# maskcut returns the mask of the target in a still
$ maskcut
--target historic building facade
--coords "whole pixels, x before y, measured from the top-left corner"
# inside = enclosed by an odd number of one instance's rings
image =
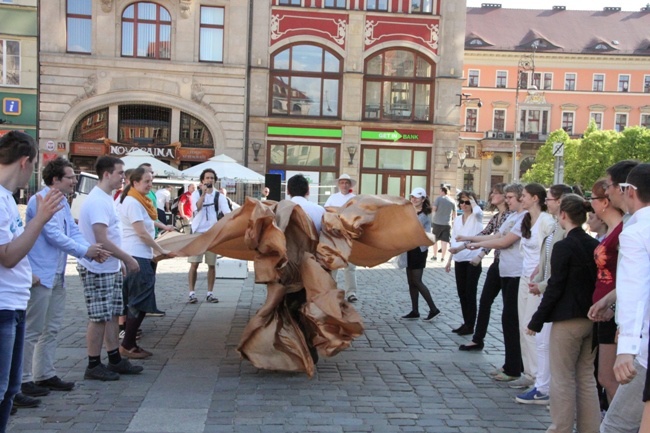
[[[37,106],[36,102],[37,84],[37,0],[16,0],[8,2],[0,2],[0,69],[0,100],[2,104],[2,111],[0,115],[0,135],[11,130],[21,130],[36,138],[36,132]]]
[[[614,7],[599,11],[572,11],[560,6],[547,10],[503,9],[497,4],[489,3],[480,8],[468,8],[465,41],[465,56],[463,94],[456,102],[462,105],[461,120],[463,127],[458,152],[466,157],[463,169],[459,170],[457,182],[486,196],[491,184],[503,181],[508,182],[530,167],[537,151],[552,131],[562,128],[572,137],[580,137],[592,119],[599,128],[619,130],[636,125],[650,126],[650,41],[647,30],[650,23],[650,6],[635,12],[626,12]]]
[[[50,157],[59,154],[67,156],[82,170],[91,170],[98,155],[107,154],[122,155],[135,147],[145,149],[157,157],[182,169],[222,153],[242,161],[245,124],[247,49],[246,26],[249,10],[244,0],[224,1],[161,0],[156,2],[108,0],[96,1],[86,0],[68,1],[41,1],[40,143],[43,149]],[[48,142],[55,143],[55,150],[46,148]]]
[[[135,2],[131,0],[41,1],[40,141],[45,153],[66,155],[81,169],[90,170],[97,156],[107,153],[120,155],[137,146],[182,169],[215,155],[225,153],[260,173],[306,173],[316,185],[331,184],[344,171],[359,179],[359,192],[407,195],[411,187],[422,186],[432,190],[434,185],[454,182],[456,172],[446,164],[444,153],[457,148],[460,112],[454,101],[461,88],[465,5],[443,0],[271,0],[245,2],[241,0],[165,0]]]
[[[454,182],[456,172],[446,164],[445,152],[457,148],[459,113],[454,101],[461,88],[463,46],[457,42],[465,27],[465,7],[463,2],[436,0],[273,0],[270,9],[265,1],[258,1],[254,11],[255,36],[251,52],[251,88],[249,141],[254,151],[257,169],[279,174],[285,179],[295,172],[307,173],[315,183],[331,185],[343,171],[359,180],[358,193],[407,195],[413,187],[422,186],[435,194],[435,185]],[[269,24],[269,32],[256,32],[265,23]]]

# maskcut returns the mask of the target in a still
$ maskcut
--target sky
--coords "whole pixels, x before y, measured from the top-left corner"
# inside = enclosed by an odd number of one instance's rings
[[[517,0],[467,0],[467,7],[480,7],[482,3],[494,3],[501,4],[503,8],[536,9],[550,9],[556,5],[566,6],[567,10],[602,10],[605,6],[621,7],[623,11],[638,11],[647,4],[650,3],[650,0],[531,0],[527,1]]]

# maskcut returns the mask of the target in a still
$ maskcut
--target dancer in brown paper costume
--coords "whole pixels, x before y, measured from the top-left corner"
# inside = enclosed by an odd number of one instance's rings
[[[362,266],[376,266],[405,251],[421,245],[432,245],[432,240],[419,224],[413,207],[409,201],[399,197],[359,195],[339,208],[329,208],[323,219],[320,235],[304,211],[292,201],[263,201],[247,198],[245,204],[220,220],[208,232],[196,235],[182,235],[160,240],[160,245],[180,256],[196,255],[208,250],[227,257],[254,261],[255,283],[267,284],[267,300],[246,326],[237,349],[240,354],[258,368],[275,370],[305,372],[312,377],[317,355],[332,356],[349,347],[353,339],[361,335],[364,329],[361,318],[353,306],[344,299],[344,292],[337,289],[329,271],[346,267],[349,262]]]

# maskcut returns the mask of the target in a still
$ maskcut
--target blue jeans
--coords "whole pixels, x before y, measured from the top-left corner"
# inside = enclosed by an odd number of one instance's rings
[[[22,363],[25,329],[25,311],[0,310],[0,396],[2,399],[0,402],[0,433],[5,433],[11,410],[14,395],[18,393],[20,389],[22,373]]]

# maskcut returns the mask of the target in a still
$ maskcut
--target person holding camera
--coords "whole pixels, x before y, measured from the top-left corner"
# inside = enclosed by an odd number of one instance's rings
[[[192,207],[194,212],[194,216],[192,222],[192,233],[202,233],[206,232],[224,215],[231,212],[226,197],[218,192],[215,187],[215,184],[218,179],[215,170],[207,168],[200,174],[200,183],[198,188],[192,195]],[[219,303],[218,298],[213,295],[213,291],[216,274],[215,268],[216,262],[216,254],[206,250],[205,254],[189,257],[190,268],[188,276],[189,290],[188,303],[194,304],[198,302],[195,291],[198,267],[200,263],[204,262],[208,265],[206,302],[211,303]]]

